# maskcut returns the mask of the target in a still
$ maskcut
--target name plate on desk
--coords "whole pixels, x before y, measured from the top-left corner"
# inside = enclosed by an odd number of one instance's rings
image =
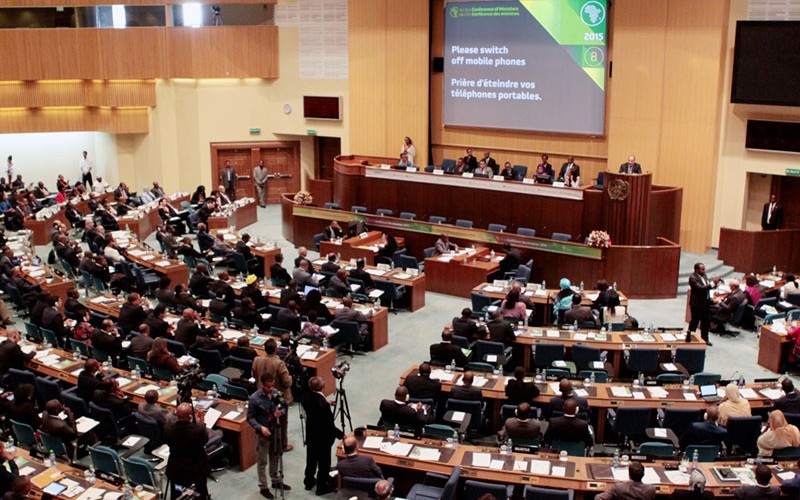
[[[362,239],[364,239],[368,237],[368,233],[367,232],[363,232],[359,234],[359,238]]]
[[[406,167],[406,172],[415,172],[417,171],[416,167],[410,166],[411,167]]]
[[[565,183],[563,182],[553,182],[552,186],[554,187],[561,188],[565,187]]]
[[[502,182],[506,179],[501,175],[494,175],[492,178],[493,181],[497,181]]]
[[[380,167],[383,170],[389,170],[391,169],[391,165],[387,164],[381,164]]]
[[[444,171],[440,169],[436,169],[432,171],[433,175],[444,175]]]
[[[464,172],[463,174],[462,172],[462,177],[467,178],[472,178],[474,177],[473,173],[468,172]]]
[[[532,178],[525,178],[522,180],[523,184],[530,184],[530,185],[534,184],[534,179]]]

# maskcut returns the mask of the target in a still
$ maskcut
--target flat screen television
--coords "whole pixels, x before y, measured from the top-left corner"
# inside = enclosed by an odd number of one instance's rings
[[[758,104],[786,106],[800,106],[800,21],[737,21],[731,93],[731,103]]]

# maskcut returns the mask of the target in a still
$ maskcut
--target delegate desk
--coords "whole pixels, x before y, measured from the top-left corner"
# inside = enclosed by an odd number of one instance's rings
[[[455,253],[445,254],[425,259],[425,271],[430,283],[428,287],[430,291],[464,297],[470,297],[470,293],[477,283],[485,282],[489,276],[499,270],[499,263],[503,258],[504,254],[495,254],[489,247],[481,246],[472,248],[465,248]]]
[[[665,238],[656,238],[652,246],[615,245],[605,251],[579,243],[558,241],[545,238],[521,236],[512,232],[495,232],[479,228],[465,228],[447,224],[430,223],[418,213],[419,220],[407,220],[393,217],[354,213],[347,210],[337,210],[294,204],[292,195],[284,194],[281,198],[283,236],[295,245],[313,247],[315,234],[321,233],[332,219],[346,225],[352,221],[364,222],[374,230],[381,230],[403,239],[407,253],[421,259],[425,248],[433,247],[442,232],[448,233],[451,241],[463,247],[474,245],[487,246],[499,253],[503,251],[503,244],[507,243],[521,251],[524,260],[534,258],[532,280],[538,282],[545,280],[555,284],[567,274],[576,282],[595,283],[602,278],[617,282],[620,289],[625,290],[629,298],[671,298],[676,296],[681,248],[678,244]],[[486,279],[473,281],[471,287]]]
[[[413,312],[424,307],[425,303],[426,280],[426,276],[423,272],[414,277],[401,269],[381,269],[375,266],[367,265],[363,268],[375,279],[385,280],[405,287],[405,292],[408,297],[409,306],[409,310]],[[348,272],[356,268],[353,260],[349,262],[340,262],[340,266]],[[327,259],[318,259],[313,262],[315,272],[319,272],[321,265],[325,263]]]
[[[222,400],[218,400],[214,408],[223,413],[215,425],[219,428],[237,435],[236,447],[238,448],[240,465],[243,471],[256,462],[255,437],[255,432],[246,420],[246,413],[241,405]],[[42,350],[43,357],[40,353],[27,364],[33,370],[39,373],[53,377],[71,385],[77,385],[78,376],[83,369],[84,361],[74,359],[71,353],[56,349]],[[153,381],[148,379],[134,380],[129,372],[114,368],[122,392],[133,402],[137,404],[144,401],[144,395],[148,389],[156,389],[159,393],[159,404],[169,409],[176,407],[178,402],[178,389],[176,385]],[[195,390],[195,395],[203,398],[203,393]]]
[[[575,499],[588,499],[612,486],[618,473],[627,477],[627,468],[619,470],[616,475],[612,469],[612,459],[608,457],[569,457],[564,462],[554,453],[525,454],[519,453],[501,454],[498,448],[463,445],[449,446],[442,441],[434,439],[417,440],[402,438],[399,442],[385,437],[385,432],[368,430],[364,438],[360,438],[359,454],[371,456],[383,470],[384,477],[395,477],[395,493],[405,495],[412,484],[422,482],[425,473],[431,472],[449,476],[457,465],[461,467],[461,478],[511,485],[517,488],[513,497],[521,499],[524,485],[575,491]],[[658,495],[668,495],[677,490],[688,490],[689,475],[675,470],[676,461],[659,460],[645,464],[645,482],[654,485]],[[743,484],[739,481],[720,481],[713,468],[725,466],[744,467],[742,462],[698,463],[706,479],[706,489],[717,495],[729,495]],[[781,481],[777,474],[785,468],[774,469],[771,485],[779,486]],[[344,458],[343,448],[340,444],[337,449],[337,458]],[[784,463],[786,470],[792,470],[794,463]]]
[[[311,370],[316,375],[324,379],[326,383],[326,394],[332,392],[335,388],[335,382],[330,369],[334,367],[336,356],[335,350],[313,349],[302,349],[304,356],[300,356],[301,364]],[[246,336],[250,339],[252,347],[256,348],[260,355],[264,355],[263,346],[270,337],[266,335],[255,335],[251,333],[223,327],[206,320],[207,325],[213,324],[219,327],[220,334],[232,348],[235,344],[239,337]],[[119,315],[119,310],[124,301],[117,297],[108,295],[95,297],[85,302],[89,309],[116,319]],[[169,314],[166,320],[172,325],[178,321],[179,317]]]
[[[275,263],[275,255],[282,252],[275,242],[263,242],[251,239],[248,243],[253,255],[262,261],[264,273],[268,276],[270,267]],[[211,233],[216,237],[219,233],[223,234],[224,241],[233,247],[237,241],[241,239],[241,235],[237,231],[232,232],[227,228],[211,230]]]
[[[786,332],[786,328],[773,330],[775,324],[771,325],[763,325],[760,332],[758,348],[758,356],[757,361],[759,365],[777,373],[784,373],[784,367],[787,365],[789,356],[794,346],[794,340],[787,336]]]
[[[43,209],[36,214],[32,218],[24,220],[24,227],[32,232],[32,242],[36,245],[48,245],[51,241],[50,235],[53,229],[53,223],[57,220],[69,228],[71,225],[66,218],[65,214],[66,210],[64,204],[60,205],[54,205]]]
[[[234,202],[235,206],[232,211],[226,206],[224,212],[216,213],[208,218],[208,230],[227,228],[241,229],[256,222],[257,220],[257,202],[252,198],[243,198]]]
[[[189,273],[187,265],[175,259],[170,259],[157,252],[138,246],[130,246],[125,249],[124,255],[127,259],[137,264],[154,271],[160,275],[166,276],[170,278],[173,287],[180,283],[186,284],[189,280]]]
[[[157,229],[162,222],[158,209],[158,202],[152,202],[144,206],[138,207],[131,211],[123,217],[119,217],[117,221],[119,228],[129,231],[137,235],[140,240],[144,240]],[[184,193],[176,193],[166,198],[168,201],[178,211],[182,210],[181,203],[189,200],[189,196]]]
[[[355,259],[363,259],[368,263],[374,263],[374,259],[378,255],[378,251],[386,244],[384,232],[379,231],[370,231],[362,235],[358,235],[350,238],[333,241],[324,241],[320,242],[320,248],[319,252],[321,256],[325,256],[331,253],[338,254],[341,258],[346,260]],[[404,238],[395,238],[399,249],[404,247]]]

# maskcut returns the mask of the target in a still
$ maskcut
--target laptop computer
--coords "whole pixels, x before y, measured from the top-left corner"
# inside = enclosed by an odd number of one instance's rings
[[[722,399],[717,392],[717,386],[714,384],[710,384],[706,385],[700,385],[700,397],[705,401],[709,403],[713,402],[717,402]]]

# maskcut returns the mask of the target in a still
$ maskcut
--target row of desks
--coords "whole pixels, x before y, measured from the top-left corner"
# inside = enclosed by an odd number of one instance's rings
[[[227,215],[223,214],[213,215],[208,218],[208,230],[221,229],[232,227],[236,229],[241,229],[256,222],[257,220],[257,202],[251,198],[248,201],[240,205],[236,205],[231,213]]]
[[[361,438],[359,454],[371,456],[384,470],[384,475],[397,477],[396,491],[404,495],[412,482],[422,482],[425,471],[448,475],[459,465],[463,479],[486,481],[522,487],[526,485],[574,490],[578,498],[589,498],[611,487],[614,482],[627,480],[627,468],[612,469],[612,458],[588,457],[569,457],[564,462],[551,452],[534,455],[518,453],[501,454],[496,448],[461,445],[450,447],[438,440],[413,440],[404,438],[399,441],[388,440],[381,432],[367,431],[365,438]],[[688,490],[689,475],[679,473],[677,461],[657,461],[643,464],[646,469],[644,482],[654,485],[659,495],[667,495],[677,490]],[[740,481],[720,481],[713,469],[720,467],[745,467],[741,462],[698,463],[706,479],[706,489],[717,495],[731,495],[733,491],[744,484]],[[793,477],[792,468],[794,464],[773,466],[773,479],[770,485],[779,486],[784,478]],[[337,449],[337,457],[345,456],[340,445]]]
[[[359,235],[349,238],[332,241],[321,241],[319,248],[320,255],[324,256],[330,253],[339,254],[341,258],[346,260],[355,259],[365,259],[368,263],[372,263],[377,255],[379,250],[386,244],[385,239],[385,233],[378,231],[370,231]],[[403,248],[405,241],[401,236],[395,239],[399,248]]]

